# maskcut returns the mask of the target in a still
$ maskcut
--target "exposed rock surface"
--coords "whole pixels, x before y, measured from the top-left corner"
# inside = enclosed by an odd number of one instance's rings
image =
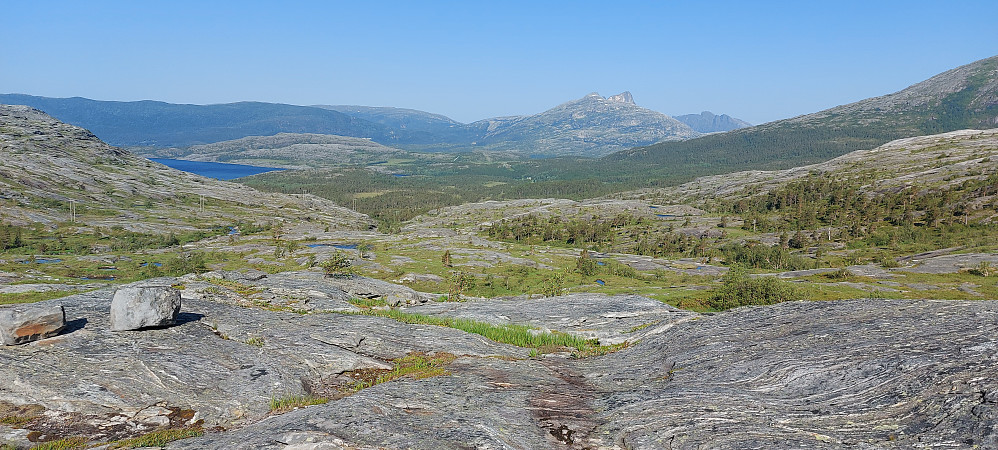
[[[476,300],[463,303],[430,303],[408,308],[407,312],[516,324],[598,338],[605,343],[631,342],[631,347],[600,357],[578,360],[556,353],[529,359],[527,350],[446,327],[404,324],[386,318],[318,312],[303,315],[248,301],[219,303],[210,295],[196,295],[196,282],[234,289],[233,297],[300,288],[311,282],[331,298],[350,288],[349,282],[300,273],[268,275],[222,272],[186,282],[184,310],[175,326],[127,333],[109,331],[110,288],[36,305],[65,305],[69,326],[60,337],[0,350],[0,403],[46,411],[25,428],[46,430],[52,435],[86,434],[96,440],[129,436],[163,426],[184,426],[203,420],[204,426],[222,426],[227,430],[170,445],[174,448],[338,448],[342,447],[495,448],[701,448],[834,448],[849,444],[862,448],[907,448],[914,446],[998,446],[998,301],[861,300],[830,302],[797,302],[704,315],[682,311],[643,297],[581,294],[539,299]],[[337,388],[352,381],[351,372],[390,369],[390,361],[414,352],[456,354],[443,377],[392,380],[344,397]],[[270,398],[309,393],[334,396],[335,400],[266,419]],[[26,446],[26,434],[0,424],[0,436]],[[169,284],[180,280],[155,278],[132,287]]]
[[[0,345],[14,345],[23,344],[56,335],[66,326],[65,313],[62,306],[54,305],[28,306],[21,306],[9,307],[0,309]]]
[[[527,349],[496,343],[474,334],[437,326],[402,324],[386,318],[337,314],[302,314],[186,298],[175,326],[124,333],[111,332],[109,310],[115,290],[109,288],[37,304],[41,307],[64,304],[69,321],[66,331],[57,337],[16,347],[4,347],[0,354],[0,402],[38,405],[46,411],[43,417],[27,426],[32,429],[51,429],[63,437],[84,433],[95,440],[120,438],[161,427],[162,419],[140,420],[129,418],[152,405],[189,412],[183,424],[191,424],[203,419],[205,427],[245,425],[267,417],[269,399],[312,392],[325,393],[353,380],[344,375],[348,371],[392,368],[388,361],[415,352],[446,352],[474,359],[527,357]],[[158,279],[132,284],[136,286],[170,284],[175,279]],[[80,422],[95,424],[93,429],[73,428]],[[284,285],[278,277],[272,283],[276,289]],[[124,421],[130,424],[124,428],[113,425]],[[42,357],[47,364],[37,364]]]
[[[600,374],[595,383],[607,391],[597,404],[607,425],[601,428],[627,447],[716,448],[835,448],[851,445],[861,448],[968,447],[992,448],[998,445],[998,381],[998,340],[998,303],[991,301],[891,301],[857,300],[833,302],[796,302],[767,307],[744,308],[685,323],[610,358],[592,361],[591,370]]]
[[[304,409],[233,431],[175,443],[172,448],[298,448],[290,445],[411,448],[828,448],[995,447],[998,420],[998,306],[997,302],[856,300],[836,302],[796,302],[767,307],[745,308],[686,321],[664,322],[634,347],[600,358],[577,361],[554,357],[516,361],[460,358],[449,367],[450,376],[382,384],[333,403]]]
[[[917,265],[913,267],[898,268],[897,270],[920,273],[954,273],[963,270],[975,268],[983,262],[992,266],[998,266],[998,253],[969,253],[964,254],[932,256],[910,260]]]
[[[109,320],[112,331],[120,331],[137,330],[142,328],[171,325],[175,322],[182,306],[180,294],[178,290],[168,286],[133,286],[120,288],[114,293],[110,308]]]

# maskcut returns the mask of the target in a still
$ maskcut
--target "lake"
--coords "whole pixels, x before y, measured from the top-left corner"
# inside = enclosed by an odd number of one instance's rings
[[[150,160],[167,166],[175,169],[211,178],[222,180],[229,180],[246,176],[272,171],[286,170],[285,169],[237,164],[210,162],[206,162],[159,158],[149,158]]]

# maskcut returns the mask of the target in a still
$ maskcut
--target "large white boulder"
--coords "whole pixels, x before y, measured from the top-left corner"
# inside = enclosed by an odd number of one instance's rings
[[[181,295],[177,289],[167,286],[143,286],[141,287],[124,287],[117,290],[113,297],[110,312],[110,326],[112,331],[124,331],[150,327],[171,325],[175,323],[181,307]]]

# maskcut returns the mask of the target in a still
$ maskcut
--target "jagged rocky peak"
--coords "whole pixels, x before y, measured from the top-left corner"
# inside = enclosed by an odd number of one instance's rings
[[[610,102],[617,102],[629,104],[635,105],[632,95],[628,90],[619,94],[608,97],[606,100]]]

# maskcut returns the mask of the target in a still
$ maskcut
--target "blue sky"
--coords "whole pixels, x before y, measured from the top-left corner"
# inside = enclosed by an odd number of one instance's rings
[[[998,53],[998,1],[918,1],[754,2],[750,1],[482,2],[367,2],[77,1],[61,2],[4,2],[0,16],[0,92],[58,97],[79,96],[104,100],[150,100],[202,104],[249,100],[301,104],[352,104],[407,107],[435,112],[466,122],[494,116],[535,113],[595,91],[607,96],[629,89],[639,105],[674,115],[710,110],[758,123],[794,116],[898,90],[941,72]]]

